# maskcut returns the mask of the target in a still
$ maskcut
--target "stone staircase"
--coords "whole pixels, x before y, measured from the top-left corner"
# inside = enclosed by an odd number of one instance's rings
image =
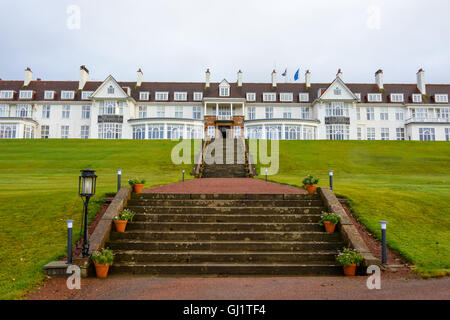
[[[246,177],[244,161],[245,148],[244,147],[243,140],[237,139],[214,139],[206,146],[205,161],[206,163],[203,178],[235,178]],[[222,159],[221,163],[214,162],[214,157]],[[220,148],[222,152],[220,155]]]
[[[129,222],[126,233],[111,232],[110,241],[105,245],[114,250],[116,259],[111,269],[111,274],[184,275],[337,275],[342,273],[341,267],[336,264],[335,255],[344,245],[339,233],[327,234],[317,223],[324,208],[322,201],[318,195],[288,194],[133,194],[126,207],[137,213],[133,222]]]

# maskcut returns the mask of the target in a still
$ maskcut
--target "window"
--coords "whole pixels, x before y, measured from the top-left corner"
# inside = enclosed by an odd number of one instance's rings
[[[65,126],[61,126],[61,138],[65,139],[69,138],[69,126],[67,125],[63,125]]]
[[[283,111],[283,118],[286,119],[291,119],[292,117],[291,108],[287,107],[285,107]]]
[[[140,125],[138,126],[133,126],[133,139],[145,139],[145,125]]]
[[[19,99],[32,99],[33,93],[33,91],[29,90],[21,90],[19,93]]]
[[[234,131],[233,129],[234,134],[234,138],[237,139],[241,137],[241,127],[239,126],[234,126]]]
[[[337,86],[334,90],[334,95],[341,95],[342,93],[341,89],[338,87]]]
[[[438,103],[448,103],[448,95],[446,94],[435,94],[435,102]]]
[[[48,139],[49,137],[49,126],[47,125],[42,125],[41,128],[41,138],[44,139]]]
[[[89,137],[89,126],[87,125],[82,125],[81,128],[81,139],[88,139]]]
[[[405,129],[403,128],[396,128],[396,140],[405,140]]]
[[[62,108],[62,118],[64,119],[68,119],[70,116],[70,106],[66,105],[63,105]]]
[[[375,120],[374,117],[375,119],[374,113],[375,115],[374,110],[374,108],[372,107],[366,109],[366,114],[367,120]]]
[[[356,116],[357,120],[361,120],[361,108],[357,107],[356,110]]]
[[[265,110],[265,118],[268,119],[272,119],[273,117],[273,107],[266,107]]]
[[[10,114],[9,105],[2,104],[1,106],[0,104],[0,117],[9,117]]]
[[[357,98],[358,102],[361,102],[361,93],[354,93]]]
[[[295,125],[285,125],[285,139],[288,140],[301,140],[301,126]]]
[[[411,114],[412,118],[421,119],[427,119],[428,117],[428,110],[425,108],[414,108],[412,109],[411,110]]]
[[[173,124],[168,124],[167,127],[167,139],[183,139],[183,135],[184,127],[183,125]]]
[[[359,127],[357,129],[357,140],[362,140],[362,129],[363,128]]]
[[[395,113],[395,120],[399,121],[403,121],[404,119],[404,114],[403,109],[397,109]]]
[[[279,140],[281,139],[282,127],[281,125],[266,125],[265,127],[266,135],[266,139],[271,140]]]
[[[138,109],[138,118],[147,118],[147,106],[139,106]]]
[[[25,104],[27,105],[22,104],[18,104],[16,108],[16,117],[25,118],[31,118],[32,116],[32,111],[31,113],[32,108],[31,105]]]
[[[82,94],[82,100],[88,100],[93,93],[93,91],[83,91]]]
[[[313,140],[314,138],[314,128],[312,127],[304,126],[303,129],[303,139],[306,140]]]
[[[114,88],[112,85],[108,87],[107,92],[109,94],[114,94]]]
[[[254,120],[255,118],[255,107],[248,107],[247,110],[247,116],[249,120]]]
[[[381,128],[381,140],[389,140],[389,128]]]
[[[200,126],[186,125],[186,139],[203,139],[203,126]]]
[[[229,107],[223,106],[219,106],[218,112],[219,120],[230,120],[231,118],[231,109]]]
[[[148,126],[148,139],[164,139],[164,124],[154,124]]]
[[[208,137],[213,138],[215,137],[215,127],[213,126],[208,126],[207,133],[208,133]]]
[[[108,101],[100,101],[100,107],[99,114],[102,115],[112,115],[116,114],[116,101],[110,100],[106,100]],[[119,110],[120,115],[123,111],[121,112],[120,112]]]
[[[24,138],[28,139],[33,138],[34,138],[34,128],[30,125],[25,125],[24,128]]]
[[[263,138],[262,133],[262,126],[249,126],[247,129],[247,137],[250,139],[261,139]]]
[[[229,96],[230,89],[227,87],[220,87],[219,95],[222,96]]]
[[[276,93],[263,93],[263,101],[267,101],[271,102],[276,101]]]
[[[381,102],[382,100],[382,95],[379,93],[369,93],[368,96],[368,101],[371,102]]]
[[[293,100],[293,94],[291,93],[280,93],[280,101],[283,102],[292,102]]]
[[[446,141],[450,141],[450,128],[445,128],[445,131]]]
[[[100,123],[98,126],[98,138],[101,139],[121,139],[122,137],[122,124],[112,123]]]
[[[420,141],[435,141],[435,129],[433,128],[419,128],[419,135]]]
[[[375,128],[367,128],[367,140],[375,140]]]
[[[194,106],[193,109],[193,119],[200,120],[201,118],[201,107],[199,106]]]
[[[381,108],[380,111],[380,120],[389,120],[388,112],[388,108]]]
[[[178,106],[176,107],[175,108],[175,118],[183,118],[183,107]]]
[[[299,93],[299,101],[302,102],[309,102],[309,93]]]
[[[168,99],[168,92],[155,92],[155,100],[160,101],[167,101]]]
[[[412,97],[413,102],[416,103],[421,103],[422,101],[422,95],[420,94],[413,94]]]
[[[0,92],[0,99],[12,99],[14,95],[14,91],[10,90],[3,90],[1,91]]]
[[[349,108],[348,104],[344,104],[343,102],[333,102],[331,103],[327,103],[326,106],[326,116],[349,116]]]
[[[256,94],[254,93],[246,93],[246,100],[249,101],[256,101]]]
[[[349,125],[335,124],[333,125],[326,125],[326,127],[327,139],[332,140],[349,140]]]
[[[73,100],[74,98],[74,91],[61,91],[61,99],[66,100]]]
[[[310,107],[304,107],[302,108],[301,109],[301,113],[302,119],[306,119],[307,120],[311,119],[311,116]]]
[[[149,92],[140,92],[139,97],[140,100],[143,100],[148,101],[149,99]]]
[[[194,101],[201,101],[203,98],[203,93],[201,92],[194,92],[193,97]]]
[[[177,101],[186,101],[187,99],[187,92],[174,92],[174,100]]]
[[[394,93],[390,95],[390,98],[391,102],[403,102],[404,100],[404,96],[403,94],[395,93],[394,95]]]
[[[49,119],[50,117],[50,112],[51,106],[49,105],[43,105],[42,114],[42,118],[45,119]]]
[[[16,124],[0,124],[0,139],[5,139],[16,138],[17,126]]]
[[[163,106],[158,106],[157,109],[157,117],[162,118],[166,117],[165,116],[165,107]]]
[[[90,119],[90,106],[82,106],[82,119]]]
[[[50,100],[54,99],[54,91],[45,91],[44,94],[44,99],[46,100]]]

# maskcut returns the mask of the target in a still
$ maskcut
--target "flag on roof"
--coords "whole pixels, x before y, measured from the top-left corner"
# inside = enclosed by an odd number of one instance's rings
[[[287,67],[284,72],[283,74],[282,72],[282,76],[286,77],[287,73]]]
[[[299,78],[299,70],[301,69],[298,69],[295,74],[294,77],[294,81],[297,81]]]

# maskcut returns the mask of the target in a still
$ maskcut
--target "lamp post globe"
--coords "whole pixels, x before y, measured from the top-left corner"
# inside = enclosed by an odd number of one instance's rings
[[[95,174],[95,170],[85,169],[86,170],[81,170],[81,174],[79,178],[79,195],[83,198],[84,204],[84,238],[82,248],[82,257],[88,257],[89,255],[88,226],[88,206],[90,198],[95,195],[96,187],[96,181],[97,175]]]

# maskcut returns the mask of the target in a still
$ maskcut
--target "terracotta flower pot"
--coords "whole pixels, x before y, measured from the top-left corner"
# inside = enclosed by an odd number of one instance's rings
[[[305,185],[307,189],[309,195],[310,194],[314,194],[316,190],[317,185],[315,184],[313,185]]]
[[[111,265],[107,264],[102,264],[94,263],[95,268],[97,277],[100,278],[106,278],[108,273],[109,267]]]
[[[336,224],[334,224],[329,221],[323,221],[324,226],[327,233],[334,233],[334,232],[336,226]]]
[[[126,227],[127,223],[127,220],[114,220],[115,226],[117,232],[125,232]]]
[[[134,184],[134,192],[138,194],[141,193],[142,193],[143,188],[144,184]]]
[[[348,266],[343,266],[343,268],[345,276],[355,276],[356,272],[356,264],[352,264]]]

